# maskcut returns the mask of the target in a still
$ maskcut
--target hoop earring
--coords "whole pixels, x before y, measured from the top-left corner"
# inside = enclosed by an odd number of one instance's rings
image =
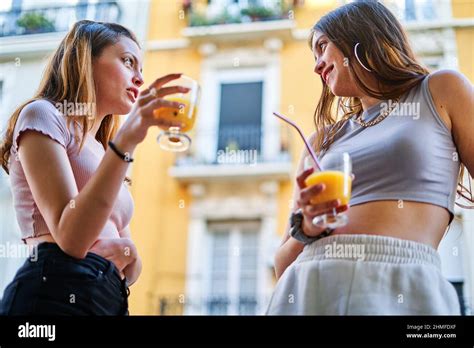
[[[358,47],[360,43],[356,43],[356,45],[354,47],[354,53],[356,58],[359,63],[366,71],[371,72],[373,71],[369,69],[361,62],[361,61],[358,55],[357,51],[357,47]]]

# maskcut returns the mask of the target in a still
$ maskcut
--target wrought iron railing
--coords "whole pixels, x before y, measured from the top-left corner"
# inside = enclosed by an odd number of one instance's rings
[[[280,0],[270,1],[256,1],[250,5],[243,5],[238,1],[231,3],[226,6],[212,3],[204,9],[195,7],[196,3],[189,0],[183,0],[183,11],[187,14],[188,26],[192,27],[216,25],[254,22],[274,20],[293,19],[294,2]]]
[[[79,3],[73,6],[49,7],[25,9],[19,8],[13,8],[9,11],[4,12],[0,12],[0,37],[55,32],[68,31],[71,25],[79,20],[86,19],[105,22],[120,22],[121,16],[121,9],[119,5],[116,1],[106,1],[108,2],[86,3]]]
[[[290,149],[290,131],[287,127],[264,129],[256,125],[232,125],[230,126],[221,127],[216,131],[197,131],[191,134],[193,141],[191,148],[188,152],[178,155],[176,161],[177,166],[187,165],[208,164],[212,165],[225,164],[250,164],[274,162],[291,162]],[[206,146],[203,146],[203,139]]]
[[[243,295],[235,298],[233,298],[226,296],[211,296],[198,300],[184,301],[181,296],[162,296],[157,298],[157,302],[156,313],[160,315],[183,315],[187,314],[196,315],[253,315],[262,314],[258,312],[261,308],[256,297]]]
[[[217,141],[218,143],[217,150],[235,149],[236,150],[253,150],[260,151],[262,143],[263,132],[261,128],[257,126],[229,126],[220,128],[217,134]]]

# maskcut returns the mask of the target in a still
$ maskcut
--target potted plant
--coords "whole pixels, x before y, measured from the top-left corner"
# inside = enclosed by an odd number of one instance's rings
[[[231,151],[239,151],[240,149],[239,143],[235,140],[230,140],[227,145],[227,146],[230,152]]]
[[[212,19],[212,24],[225,24],[240,23],[240,18],[236,16],[232,16],[227,10],[225,10],[216,16]]]
[[[36,12],[27,12],[20,17],[16,22],[18,26],[24,28],[24,33],[27,34],[51,32],[55,30],[54,23],[45,17],[42,13]]]
[[[242,16],[248,16],[251,20],[252,21],[257,21],[273,19],[273,18],[278,17],[278,14],[273,10],[269,8],[261,6],[250,6],[252,7],[244,8],[241,12]]]
[[[189,26],[193,27],[200,26],[207,26],[223,24],[238,23],[240,22],[240,18],[235,16],[230,15],[225,9],[224,11],[211,18],[209,18],[204,14],[197,11],[191,11],[189,18]]]
[[[210,21],[207,19],[205,15],[196,11],[192,11],[189,16],[189,26],[193,27],[200,26],[205,26],[210,25]]]

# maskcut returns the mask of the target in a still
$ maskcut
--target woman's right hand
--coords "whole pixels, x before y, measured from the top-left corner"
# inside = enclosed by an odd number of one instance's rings
[[[98,239],[92,246],[88,251],[101,256],[106,259],[114,263],[114,264],[121,273],[128,265],[136,260],[138,256],[137,249],[135,245],[131,239],[127,238],[107,238],[103,239]]]
[[[299,209],[300,208],[304,217],[303,222],[303,232],[308,236],[313,237],[321,234],[324,230],[323,228],[313,225],[312,221],[314,217],[331,212],[335,207],[337,212],[342,212],[348,210],[348,205],[340,205],[340,201],[338,200],[331,201],[318,204],[311,204],[311,200],[319,194],[321,194],[325,189],[325,184],[320,184],[308,187],[307,188],[304,180],[314,172],[314,168],[309,168],[300,173],[297,177],[297,184],[299,188],[299,191],[296,202]]]
[[[164,96],[177,93],[187,93],[189,89],[182,86],[163,87],[166,83],[180,78],[182,74],[170,74],[159,78],[152,83],[149,87],[141,91],[135,104],[132,110],[128,115],[126,120],[120,129],[116,137],[117,141],[127,149],[135,146],[144,140],[150,126],[172,127],[174,126],[178,127],[183,126],[178,122],[170,122],[154,116],[153,110],[165,107],[179,109],[183,104],[163,99]]]

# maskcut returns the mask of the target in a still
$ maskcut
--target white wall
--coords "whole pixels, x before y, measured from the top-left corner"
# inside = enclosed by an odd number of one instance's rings
[[[45,60],[40,58],[34,59],[23,59],[18,60],[10,60],[0,63],[0,79],[4,81],[3,90],[3,100],[0,109],[0,127],[3,133],[8,118],[17,106],[29,98],[33,96],[39,83],[45,64]],[[9,178],[2,168],[0,176],[0,244],[5,248],[9,245],[21,244],[20,233],[13,207]],[[23,263],[24,258],[0,255],[0,296],[2,296],[5,286],[10,282],[19,266]]]
[[[1,128],[3,129],[6,121],[18,105],[30,98],[31,98],[37,89],[46,63],[46,59],[40,57],[36,58],[22,58],[20,55],[19,57],[7,60],[0,63],[0,80],[4,80],[3,91],[3,101],[0,110],[0,116]]]

